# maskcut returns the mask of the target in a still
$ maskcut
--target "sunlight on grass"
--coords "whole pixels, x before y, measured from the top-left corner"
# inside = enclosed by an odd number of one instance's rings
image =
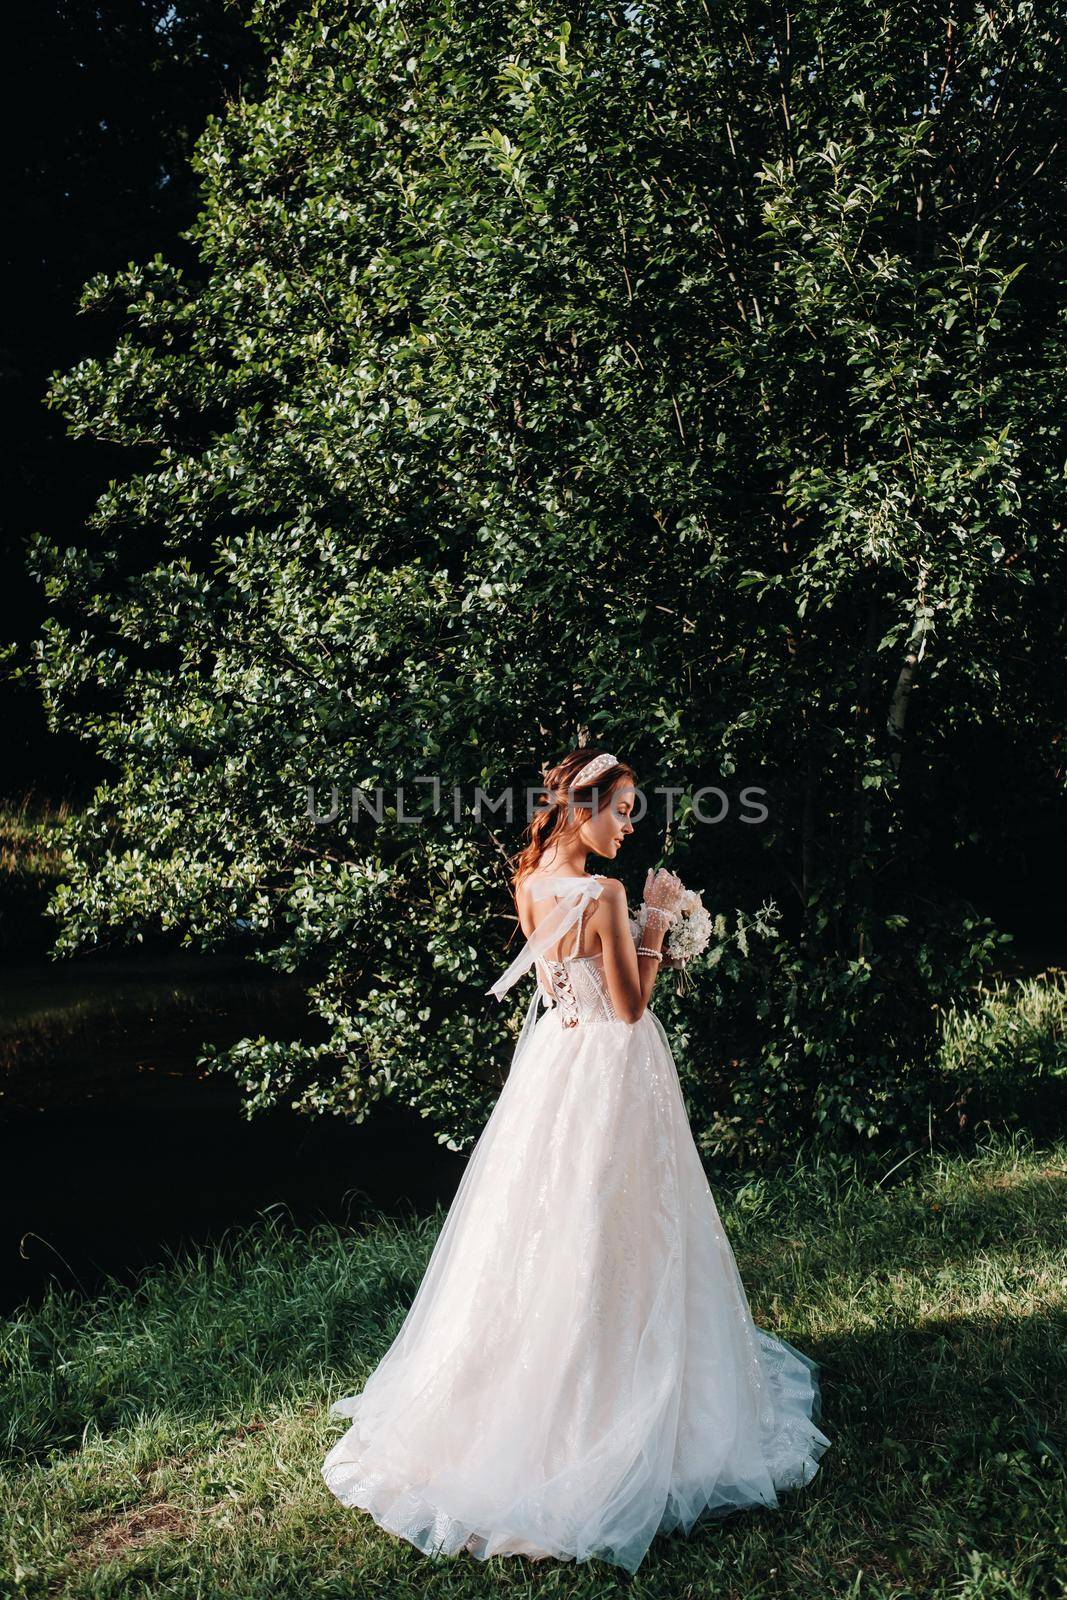
[[[937,1077],[950,1091],[962,1125],[979,1120],[1000,1124],[1062,1129],[1067,1108],[1067,974],[1058,968],[1030,978],[994,982],[943,1013]]]
[[[882,1184],[841,1158],[816,1158],[722,1194],[722,1207],[758,1322],[808,1351],[823,1364],[825,1423],[834,1444],[813,1484],[772,1511],[751,1511],[654,1545],[634,1580],[604,1564],[432,1561],[333,1500],[318,1475],[321,1459],[344,1425],[327,1417],[328,1401],[359,1386],[397,1331],[444,1216],[376,1224],[365,1232],[293,1229],[277,1209],[212,1248],[187,1253],[88,1303],[64,1292],[7,1319],[0,1347],[4,1455],[3,1528],[14,1593],[26,1595],[324,1596],[512,1594],[753,1597],[914,1596],[976,1600],[1057,1594],[1057,1544],[1067,1526],[1062,1399],[1067,1383],[1067,1250],[1063,1227],[1067,1145],[1041,1151],[1018,1139],[998,1139],[969,1160],[922,1156]]]
[[[16,800],[0,801],[0,880],[24,882],[35,888],[49,888],[60,876],[62,860],[55,836],[59,827],[70,816],[71,808],[66,801],[56,804],[28,793]]]

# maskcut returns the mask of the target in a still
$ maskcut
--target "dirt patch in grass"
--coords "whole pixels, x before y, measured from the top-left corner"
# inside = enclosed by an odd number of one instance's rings
[[[186,1509],[172,1504],[164,1498],[131,1508],[116,1515],[111,1514],[93,1519],[82,1528],[76,1542],[74,1554],[79,1564],[92,1565],[119,1557],[128,1550],[139,1550],[166,1539],[191,1537],[197,1529],[197,1518]]]

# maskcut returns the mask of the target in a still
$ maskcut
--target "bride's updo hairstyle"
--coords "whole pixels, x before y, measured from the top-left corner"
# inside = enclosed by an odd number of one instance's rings
[[[531,872],[535,870],[549,845],[573,835],[593,809],[595,794],[597,815],[607,807],[611,790],[622,778],[636,785],[636,774],[626,762],[614,761],[596,774],[595,778],[573,791],[571,811],[573,822],[568,813],[568,798],[574,780],[586,766],[600,756],[611,754],[596,747],[583,747],[572,751],[545,773],[543,787],[547,793],[524,831],[529,840],[514,859],[512,880],[514,888]]]

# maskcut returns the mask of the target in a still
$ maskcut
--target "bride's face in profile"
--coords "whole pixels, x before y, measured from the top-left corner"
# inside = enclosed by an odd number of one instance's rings
[[[620,780],[608,794],[600,798],[598,816],[591,815],[581,825],[578,832],[582,845],[596,855],[611,860],[616,856],[624,839],[634,831],[630,817],[634,803],[634,786],[627,780]]]

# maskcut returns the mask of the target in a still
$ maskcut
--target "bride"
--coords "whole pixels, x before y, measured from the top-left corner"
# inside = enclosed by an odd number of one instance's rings
[[[702,1514],[777,1504],[778,1491],[808,1483],[829,1440],[820,1430],[817,1367],[791,1345],[757,1328],[696,1149],[666,1033],[648,1005],[684,885],[668,871],[647,874],[643,931],[636,946],[621,881],[584,871],[588,854],[611,861],[632,831],[635,772],[608,752],[579,749],[546,776],[552,803],[534,817],[515,871],[516,908],[527,943],[489,991],[499,998],[533,965],[538,979],[502,1092],[472,1154],[405,1321],[361,1391],[330,1407],[351,1425],[325,1457],[322,1475],[335,1496],[427,1553],[604,1559],[634,1573],[657,1532],[689,1531]]]

